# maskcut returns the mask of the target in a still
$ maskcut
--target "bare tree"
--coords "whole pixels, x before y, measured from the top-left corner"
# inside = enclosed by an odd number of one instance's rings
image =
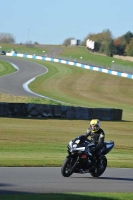
[[[3,43],[15,43],[15,39],[13,35],[9,33],[0,33],[0,42]]]

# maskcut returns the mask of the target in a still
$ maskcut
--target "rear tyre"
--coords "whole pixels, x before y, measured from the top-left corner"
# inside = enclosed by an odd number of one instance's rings
[[[75,164],[74,160],[70,158],[66,158],[61,168],[61,173],[64,177],[68,177],[72,175],[74,170],[73,167],[74,163]]]
[[[101,161],[103,168],[101,169],[99,169],[97,165],[94,169],[92,169],[90,173],[92,177],[98,177],[102,175],[106,169],[107,165],[107,158],[104,156],[103,155]]]

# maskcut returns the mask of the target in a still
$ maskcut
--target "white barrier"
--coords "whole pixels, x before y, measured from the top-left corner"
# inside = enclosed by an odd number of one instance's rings
[[[99,67],[90,66],[85,64],[75,62],[63,60],[55,58],[36,56],[32,55],[20,54],[10,53],[6,53],[6,56],[14,56],[18,57],[31,58],[42,60],[54,62],[58,63],[57,62],[64,64],[67,64],[73,66],[75,66],[91,70],[96,71],[97,71],[110,74],[113,75],[124,77],[131,79],[133,79],[133,74],[129,74],[121,72],[119,72],[112,70]]]

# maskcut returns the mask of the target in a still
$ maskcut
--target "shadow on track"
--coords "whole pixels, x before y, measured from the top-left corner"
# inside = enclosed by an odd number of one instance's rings
[[[83,179],[81,178],[86,179],[95,179],[100,180],[98,179],[109,180],[114,180],[127,181],[131,181],[132,183],[133,179],[133,178],[125,178],[111,177],[113,178],[109,177],[95,177],[97,178],[93,177],[70,177],[74,179],[76,178],[77,179]]]

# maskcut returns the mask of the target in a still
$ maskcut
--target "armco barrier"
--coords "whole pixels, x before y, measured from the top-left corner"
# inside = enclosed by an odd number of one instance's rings
[[[57,105],[41,104],[37,104],[27,103],[29,104],[23,103],[6,103],[2,102],[4,103],[0,103],[0,117],[25,118],[40,118],[44,119],[49,118],[57,119],[55,118],[66,119],[71,119],[90,120],[93,118],[99,118],[100,120],[109,121],[118,121],[122,120],[122,111],[121,109],[107,108],[89,108],[81,107],[67,106]]]

